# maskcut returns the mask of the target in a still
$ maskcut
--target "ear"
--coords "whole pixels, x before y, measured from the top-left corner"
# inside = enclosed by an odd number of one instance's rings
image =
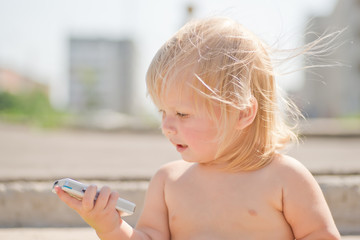
[[[236,129],[241,130],[245,129],[247,127],[252,124],[257,114],[258,107],[258,103],[255,97],[252,96],[250,103],[251,105],[247,108],[243,110],[240,111],[238,121],[236,127]]]

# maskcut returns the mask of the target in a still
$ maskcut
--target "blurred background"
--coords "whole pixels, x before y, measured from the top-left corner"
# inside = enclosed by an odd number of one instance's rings
[[[0,102],[1,118],[5,121],[18,121],[48,127],[54,127],[61,124],[67,117],[74,116],[66,123],[84,126],[115,129],[130,123],[152,128],[156,115],[146,93],[144,79],[147,68],[157,49],[187,21],[191,19],[217,15],[228,16],[238,21],[254,32],[268,44],[281,49],[290,49],[304,45],[320,35],[346,29],[334,44],[337,48],[306,63],[308,65],[329,65],[334,66],[301,71],[279,77],[279,85],[292,95],[305,114],[311,118],[359,118],[360,100],[359,65],[359,1],[338,1],[333,0],[305,1],[238,1],[232,0],[218,1],[186,0],[164,1],[78,0],[74,1],[18,0],[0,0],[0,7]],[[292,71],[305,67],[305,60],[301,57],[285,66],[279,73]]]
[[[51,0],[0,0],[0,209],[4,213],[0,219],[0,228],[39,227],[73,227],[85,226],[48,192],[52,181],[58,178],[67,177],[113,185],[141,207],[143,195],[149,178],[161,164],[180,157],[160,134],[158,113],[146,95],[145,76],[148,65],[159,47],[190,19],[220,15],[233,18],[255,33],[269,45],[282,49],[294,49],[314,40],[319,36],[332,33],[337,36],[331,44],[331,48],[314,57],[306,58],[301,56],[279,67],[278,83],[300,108],[307,120],[300,123],[302,142],[299,146],[291,146],[288,151],[307,166],[320,183],[337,223],[343,234],[360,234],[360,0],[354,0],[275,0],[271,1],[261,0],[244,1],[240,0],[149,0]],[[30,204],[25,202],[31,189],[36,189]],[[62,210],[50,216],[47,211],[54,206]],[[39,205],[39,199],[47,199],[48,204]],[[131,224],[136,224],[137,215],[130,219]],[[316,65],[322,67],[303,69],[308,65]]]

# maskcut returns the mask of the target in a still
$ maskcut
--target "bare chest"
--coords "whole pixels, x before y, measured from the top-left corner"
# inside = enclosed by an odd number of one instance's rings
[[[240,239],[240,235],[247,239],[251,239],[249,236],[256,232],[269,233],[283,229],[284,235],[289,235],[290,229],[281,212],[278,208],[281,207],[281,190],[277,188],[276,183],[272,184],[262,179],[256,179],[251,176],[242,175],[238,176],[234,175],[226,176],[199,174],[194,175],[189,172],[173,181],[167,183],[165,189],[165,197],[168,209],[169,224],[172,236],[182,236],[177,239],[191,239],[194,235],[198,239],[203,239],[199,236],[204,236],[204,239]],[[279,237],[278,239],[288,239]]]

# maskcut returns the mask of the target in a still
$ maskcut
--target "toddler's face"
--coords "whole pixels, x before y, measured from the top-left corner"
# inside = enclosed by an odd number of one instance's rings
[[[176,148],[184,160],[190,162],[207,163],[214,160],[219,145],[217,140],[218,132],[218,126],[208,115],[205,109],[196,110],[194,100],[194,93],[185,87],[184,87],[181,95],[174,89],[169,91],[167,95],[163,99],[163,106],[159,107],[162,114],[162,132]]]

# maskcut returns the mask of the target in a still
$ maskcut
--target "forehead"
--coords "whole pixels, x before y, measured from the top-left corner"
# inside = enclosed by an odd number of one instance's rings
[[[165,67],[160,64],[153,64],[147,74],[147,82],[148,92],[156,106],[160,109],[170,106],[175,107],[181,106],[194,108],[196,112],[202,112],[208,110],[211,100],[206,94],[208,94],[207,89],[202,81],[199,81],[199,64],[194,64],[190,59],[186,65],[183,61],[178,61],[177,64]]]
[[[165,92],[164,90],[162,93],[160,97],[160,105],[163,107],[170,107],[174,108],[179,107],[184,107],[191,108],[195,107],[195,90],[191,88],[192,87],[186,85],[180,86],[174,86],[168,87]]]
[[[196,91],[194,87],[194,70],[190,67],[178,66],[171,69],[162,69],[161,74],[157,74],[154,78],[150,87],[150,91],[154,94],[151,95],[157,100],[158,104],[163,104],[163,102],[169,102],[178,103],[185,102],[190,100],[194,100],[194,96]]]
[[[203,95],[196,89],[188,85],[186,85],[179,88],[173,87],[168,89],[160,98],[158,107],[161,109],[168,109],[178,111],[185,111],[183,112],[194,114],[198,116],[219,120],[221,113],[221,108],[218,101],[212,100],[207,97]]]

